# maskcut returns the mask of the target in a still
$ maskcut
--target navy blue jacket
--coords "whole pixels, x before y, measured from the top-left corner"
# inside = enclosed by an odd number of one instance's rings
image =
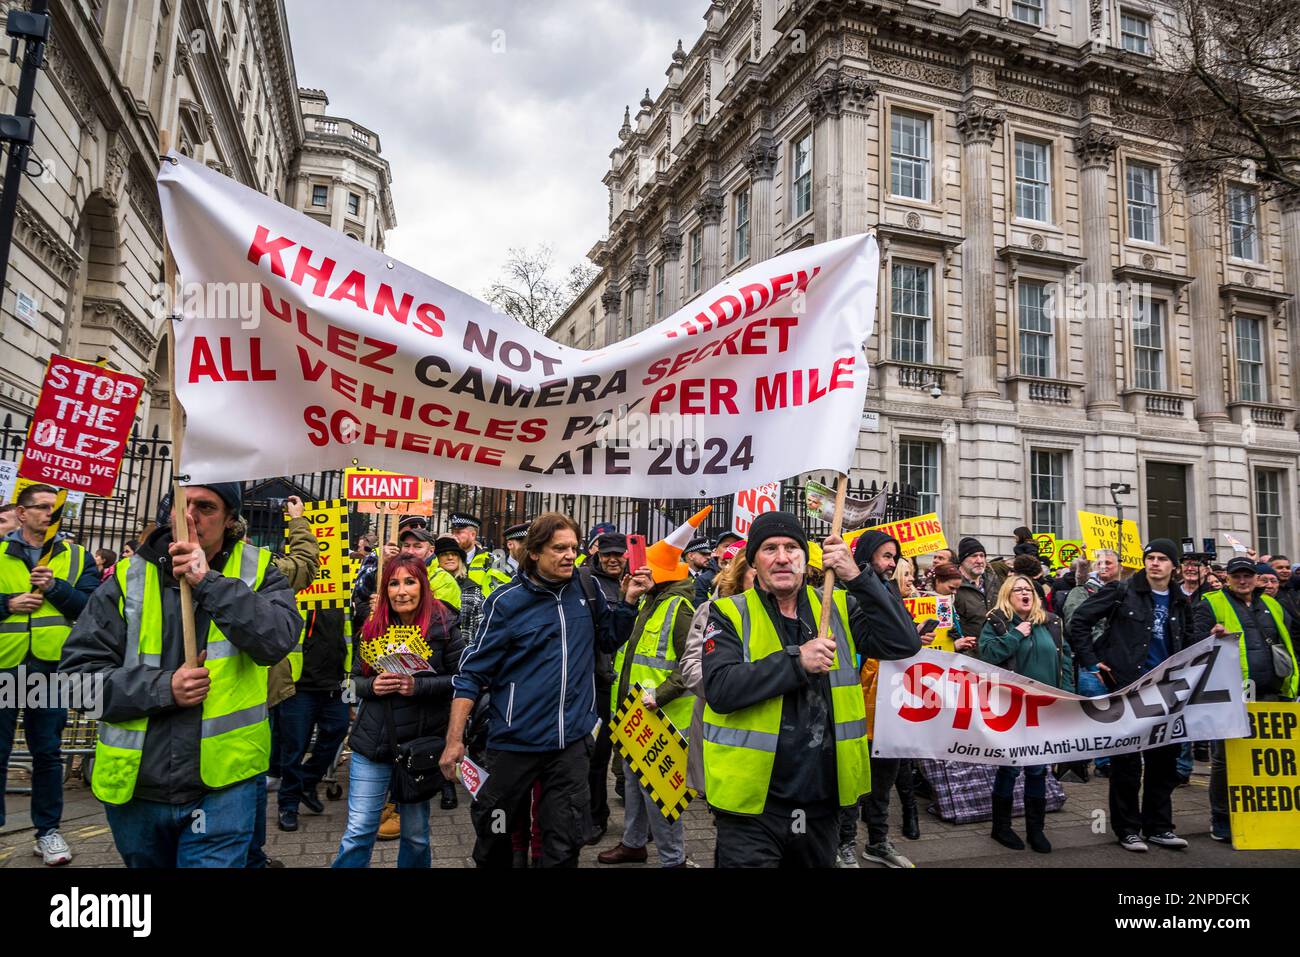
[[[453,681],[454,697],[475,700],[485,691],[490,692],[488,749],[534,752],[563,749],[596,729],[599,719],[595,708],[594,665],[596,651],[614,652],[629,639],[637,614],[636,607],[623,602],[608,603],[599,588],[592,589],[597,606],[591,610],[576,575],[564,584],[551,587],[540,585],[521,572],[509,583],[494,590],[484,603],[480,625],[461,657],[458,672]]]

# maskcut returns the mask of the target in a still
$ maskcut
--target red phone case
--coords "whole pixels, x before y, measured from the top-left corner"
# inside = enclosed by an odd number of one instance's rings
[[[646,542],[644,536],[630,533],[627,537],[628,545],[628,571],[633,572],[646,564]]]

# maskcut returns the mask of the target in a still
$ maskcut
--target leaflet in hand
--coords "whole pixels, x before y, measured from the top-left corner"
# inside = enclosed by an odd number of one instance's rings
[[[405,675],[412,675],[433,670],[428,660],[432,653],[424,639],[418,626],[397,626],[390,626],[382,637],[362,642],[360,651],[363,660],[377,671]]]

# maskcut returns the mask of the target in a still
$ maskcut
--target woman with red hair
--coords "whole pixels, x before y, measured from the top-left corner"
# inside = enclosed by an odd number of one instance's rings
[[[429,648],[429,671],[410,675],[377,671],[358,654],[353,655],[353,679],[360,704],[350,735],[352,754],[349,776],[348,821],[333,867],[356,868],[369,866],[398,746],[422,737],[446,735],[452,696],[452,681],[463,646],[456,612],[431,595],[427,570],[421,560],[403,555],[386,561],[377,594],[383,597],[361,631],[361,642],[384,638],[392,625],[417,626]],[[420,803],[400,805],[401,840],[397,864],[399,868],[431,867],[428,800]]]

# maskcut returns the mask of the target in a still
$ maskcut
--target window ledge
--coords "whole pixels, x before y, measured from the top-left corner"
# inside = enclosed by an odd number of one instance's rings
[[[1294,429],[1294,410],[1287,407],[1266,402],[1253,402],[1236,399],[1228,402],[1228,408],[1235,422],[1242,427],[1255,426],[1285,430]]]

